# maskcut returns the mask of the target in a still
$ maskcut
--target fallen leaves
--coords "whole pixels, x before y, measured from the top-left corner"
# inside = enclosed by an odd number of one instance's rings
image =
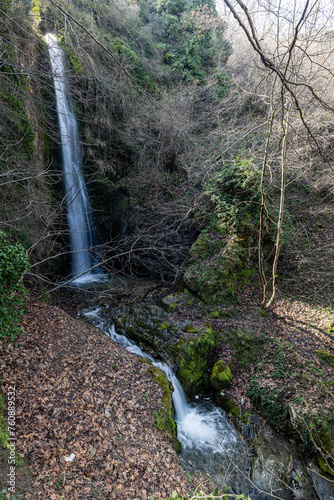
[[[162,389],[149,377],[145,364],[139,362],[135,356],[111,341],[106,335],[80,320],[75,319],[56,308],[42,303],[32,305],[25,319],[25,331],[16,349],[8,350],[3,342],[0,346],[1,370],[3,375],[2,390],[5,394],[8,386],[15,384],[17,388],[17,420],[20,424],[17,433],[17,449],[34,472],[35,497],[27,494],[25,498],[57,499],[65,497],[69,500],[78,498],[119,499],[151,498],[153,492],[163,491],[170,495],[180,484],[183,492],[189,492],[190,484],[185,472],[179,466],[176,452],[171,449],[169,439],[154,426],[154,412],[160,412]]]

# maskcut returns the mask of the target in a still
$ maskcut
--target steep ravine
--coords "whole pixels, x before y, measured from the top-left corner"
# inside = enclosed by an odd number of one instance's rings
[[[329,499],[334,491],[328,482],[317,474],[317,466],[308,458],[307,464],[296,450],[296,442],[279,433],[269,425],[254,411],[245,410],[241,404],[239,409],[232,402],[228,403],[221,388],[229,385],[217,386],[211,375],[211,383],[206,381],[207,375],[202,372],[202,379],[197,378],[193,363],[195,360],[196,367],[203,366],[205,373],[212,362],[210,350],[203,350],[203,335],[200,329],[196,332],[188,319],[182,322],[172,311],[180,307],[182,300],[186,300],[189,311],[200,313],[204,321],[209,319],[209,310],[204,304],[188,295],[178,293],[164,298],[161,303],[165,310],[153,304],[150,299],[139,304],[137,298],[131,304],[114,308],[108,299],[103,299],[99,308],[94,305],[84,313],[113,339],[120,342],[141,356],[143,352],[119,334],[127,334],[156,356],[176,364],[175,368],[182,378],[189,394],[194,396],[194,387],[199,391],[201,403],[196,394],[193,400],[198,406],[198,416],[187,420],[176,411],[176,419],[179,425],[179,439],[184,439],[184,427],[189,437],[194,431],[197,436],[197,445],[188,446],[187,436],[183,444],[185,448],[181,454],[181,462],[188,472],[203,472],[210,475],[221,488],[229,486],[232,491],[251,495],[251,498],[272,498]],[[207,453],[198,444],[201,439],[201,417],[204,427],[212,425],[211,438],[215,434],[218,421],[210,420],[211,404],[209,394],[213,397],[212,389],[217,391],[215,397],[216,402],[230,408],[229,416],[238,429],[244,440],[239,450],[238,437],[232,446],[222,440],[220,445]],[[168,371],[170,379],[175,379],[174,372],[163,363],[152,361],[155,365]],[[221,425],[226,426],[224,432],[233,436],[234,432],[227,422],[223,424],[226,414],[221,414]],[[195,341],[195,347],[192,360],[185,346],[189,345]],[[182,369],[188,375],[186,380],[182,374]],[[113,326],[114,320],[116,325],[116,333]],[[146,356],[153,361],[151,354]],[[180,403],[176,400],[176,409]],[[92,302],[98,303],[98,298]],[[189,384],[191,379],[195,384]]]

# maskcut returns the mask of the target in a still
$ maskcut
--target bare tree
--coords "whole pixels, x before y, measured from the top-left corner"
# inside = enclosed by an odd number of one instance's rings
[[[332,40],[330,27],[332,8],[320,0],[311,3],[309,0],[295,4],[293,9],[281,0],[276,5],[266,1],[253,3],[247,6],[240,0],[223,0],[239,25],[262,66],[263,81],[267,81],[269,86],[265,92],[263,85],[259,88],[268,107],[268,124],[266,145],[264,149],[260,190],[261,194],[261,202],[258,247],[259,247],[259,267],[263,290],[262,308],[269,309],[272,305],[276,295],[277,268],[281,247],[284,212],[285,189],[293,177],[289,163],[297,159],[300,165],[304,164],[304,170],[311,167],[307,157],[311,151],[317,154],[324,166],[324,171],[330,171],[332,158],[325,144],[326,140],[319,130],[319,125],[314,119],[314,112],[319,116],[327,116],[334,110],[332,89],[330,88],[334,66]],[[276,238],[271,268],[271,275],[267,277],[265,269],[265,258],[263,248],[264,225],[269,213],[268,201],[271,195],[271,190],[276,184],[273,180],[273,170],[278,163],[278,158],[280,163],[279,206],[276,221]],[[302,136],[308,146],[302,152],[298,146],[298,140]],[[264,25],[267,31],[263,30]]]

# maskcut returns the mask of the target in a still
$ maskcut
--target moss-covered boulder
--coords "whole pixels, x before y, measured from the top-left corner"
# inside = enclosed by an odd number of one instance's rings
[[[210,304],[231,297],[236,292],[238,280],[244,268],[247,254],[240,238],[236,235],[222,236],[219,242],[214,242],[209,238],[200,235],[198,239],[193,246],[183,279],[183,283],[184,287],[195,293],[205,302]],[[207,245],[206,251],[203,249]],[[197,249],[200,248],[201,252]]]
[[[203,390],[209,388],[210,384],[209,380],[212,366],[212,356],[218,340],[218,334],[209,325],[189,341],[183,340],[173,347],[176,352],[176,359],[179,363],[179,367],[178,376],[187,395],[190,397]]]
[[[228,387],[231,382],[233,378],[233,366],[232,368],[228,365],[223,362],[223,360],[218,360],[214,365],[212,371],[210,380],[212,386],[215,391],[220,392]]]

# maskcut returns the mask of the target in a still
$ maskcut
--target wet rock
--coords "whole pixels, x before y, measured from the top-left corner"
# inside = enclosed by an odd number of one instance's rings
[[[255,455],[252,465],[251,472],[251,480],[258,489],[269,494],[269,499],[271,492],[280,498],[285,499],[296,498],[302,500],[312,500],[317,498],[313,490],[312,485],[305,467],[297,459],[295,453],[287,439],[283,436],[272,429],[268,424],[264,424],[253,443]]]
[[[308,469],[308,473],[311,477],[314,489],[316,491],[317,497],[321,500],[334,500],[334,486],[326,479],[315,472],[316,469],[312,463]]]
[[[231,382],[233,378],[233,372],[229,365],[225,364],[222,360],[218,360],[215,364],[212,370],[211,379],[211,384],[214,390],[218,391],[220,394],[222,390],[227,388]]]

